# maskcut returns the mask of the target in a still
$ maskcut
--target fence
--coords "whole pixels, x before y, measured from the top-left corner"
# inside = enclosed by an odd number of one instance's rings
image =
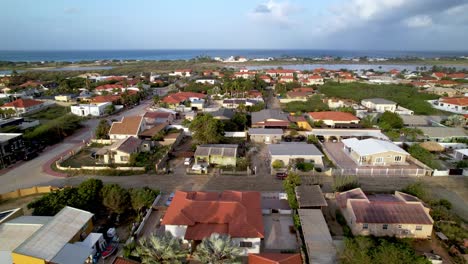
[[[364,168],[342,169],[332,169],[332,175],[335,176],[353,175],[354,176],[419,176],[428,176],[432,174],[432,170],[428,170],[419,168],[414,169],[396,168]]]
[[[108,145],[112,144],[115,140],[114,141],[109,139],[91,139],[91,142],[94,143]]]
[[[56,190],[61,189],[57,187],[47,186],[34,186],[34,187],[22,189],[18,189],[14,191],[6,193],[0,194],[0,201],[10,199],[18,198],[36,194],[40,194],[49,193]]]

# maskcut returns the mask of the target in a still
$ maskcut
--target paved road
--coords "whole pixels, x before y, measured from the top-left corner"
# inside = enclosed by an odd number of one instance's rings
[[[20,164],[2,172],[4,172],[0,177],[0,193],[8,192],[20,188],[26,188],[37,185],[46,185],[50,184],[55,185],[60,185],[64,180],[55,176],[65,176],[62,174],[54,172],[50,169],[50,164],[66,153],[74,149],[84,141],[82,140],[88,141],[93,135],[95,129],[99,122],[99,119],[91,119],[83,123],[84,127],[78,131],[72,136],[67,138],[62,142],[47,148],[37,157],[31,161],[23,162]],[[151,100],[146,100],[139,105],[131,109],[110,117],[109,119],[115,119],[119,120],[124,116],[136,115],[141,114],[152,104]]]

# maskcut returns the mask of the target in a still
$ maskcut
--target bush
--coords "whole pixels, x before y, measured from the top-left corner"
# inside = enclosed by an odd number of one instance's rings
[[[298,214],[294,214],[293,217],[293,219],[294,225],[296,229],[300,229],[301,228],[301,224],[299,215]]]
[[[434,155],[427,150],[422,147],[418,144],[414,144],[409,147],[408,151],[411,155],[413,157],[420,161],[428,166],[433,169],[438,169],[440,168],[440,164],[435,160]]]
[[[415,196],[424,201],[427,201],[428,199],[428,195],[426,190],[422,184],[422,182],[418,182],[410,184],[400,191],[414,196]]]
[[[299,170],[304,172],[308,172],[314,169],[314,163],[306,162],[301,162],[296,165],[297,169],[299,169]]]
[[[335,192],[342,192],[361,187],[360,186],[360,184],[358,180],[358,177],[354,176],[336,176],[335,178],[334,176],[332,187]]]
[[[275,169],[279,169],[284,168],[285,165],[283,161],[279,160],[275,160],[274,162],[273,160],[272,167]]]

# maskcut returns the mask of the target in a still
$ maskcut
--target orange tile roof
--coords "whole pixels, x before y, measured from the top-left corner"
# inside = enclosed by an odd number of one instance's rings
[[[457,79],[463,79],[467,77],[468,76],[464,73],[455,73],[447,75],[447,77]]]
[[[309,115],[312,119],[317,120],[324,120],[343,121],[350,121],[358,120],[360,119],[350,113],[345,112],[333,111],[325,111],[323,112],[309,112]]]
[[[180,103],[187,100],[192,97],[195,97],[201,99],[201,98],[205,98],[207,96],[205,94],[192,92],[177,92],[179,93],[170,94],[164,98],[163,97],[162,102],[171,104],[175,104]]]
[[[7,107],[24,108],[28,108],[37,105],[43,104],[43,102],[41,101],[30,99],[17,99],[17,100],[7,103],[4,104],[3,107]]]
[[[119,95],[100,95],[92,98],[92,102],[97,103],[111,102],[115,102],[121,99]]]
[[[36,87],[41,85],[41,82],[33,81],[28,81],[24,83],[19,86],[23,88],[26,87]]]
[[[123,86],[119,84],[104,84],[106,85],[102,85],[95,88],[95,90],[105,90],[122,89],[123,87]]]
[[[262,253],[258,254],[249,254],[248,259],[248,263],[251,264],[301,264],[303,263],[301,257],[302,256],[298,253],[294,254],[272,253]]]
[[[313,93],[314,91],[314,89],[310,87],[300,87],[298,88],[294,88],[293,91],[296,92],[308,92]]]
[[[446,76],[446,74],[442,72],[434,72],[433,75],[439,78],[442,78]]]
[[[138,135],[143,118],[142,116],[127,116],[122,119],[122,121],[118,122],[113,122],[109,132],[109,134],[126,135]]]
[[[141,263],[133,260],[131,260],[121,257],[117,257],[117,259],[116,257],[112,264],[139,264]]]
[[[468,97],[455,97],[449,98],[448,97],[440,99],[441,102],[455,105],[464,106],[468,106]]]
[[[211,192],[193,192],[177,191],[161,223],[164,225],[182,225],[189,226],[184,239],[197,240],[210,236],[213,232],[226,233],[233,237],[256,238],[264,238],[264,229],[260,200],[260,193],[249,191],[243,192],[237,191]]]

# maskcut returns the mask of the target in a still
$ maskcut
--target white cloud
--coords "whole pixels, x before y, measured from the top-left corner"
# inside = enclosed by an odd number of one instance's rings
[[[296,22],[290,17],[295,14],[302,9],[288,1],[280,1],[270,0],[267,2],[265,2],[258,5],[248,14],[250,18],[254,19],[256,21],[261,22],[272,25],[270,24],[278,25],[282,27],[289,27]]]
[[[412,28],[427,27],[432,25],[432,21],[433,22],[431,17],[427,15],[418,15],[406,19],[403,21],[405,25]]]

